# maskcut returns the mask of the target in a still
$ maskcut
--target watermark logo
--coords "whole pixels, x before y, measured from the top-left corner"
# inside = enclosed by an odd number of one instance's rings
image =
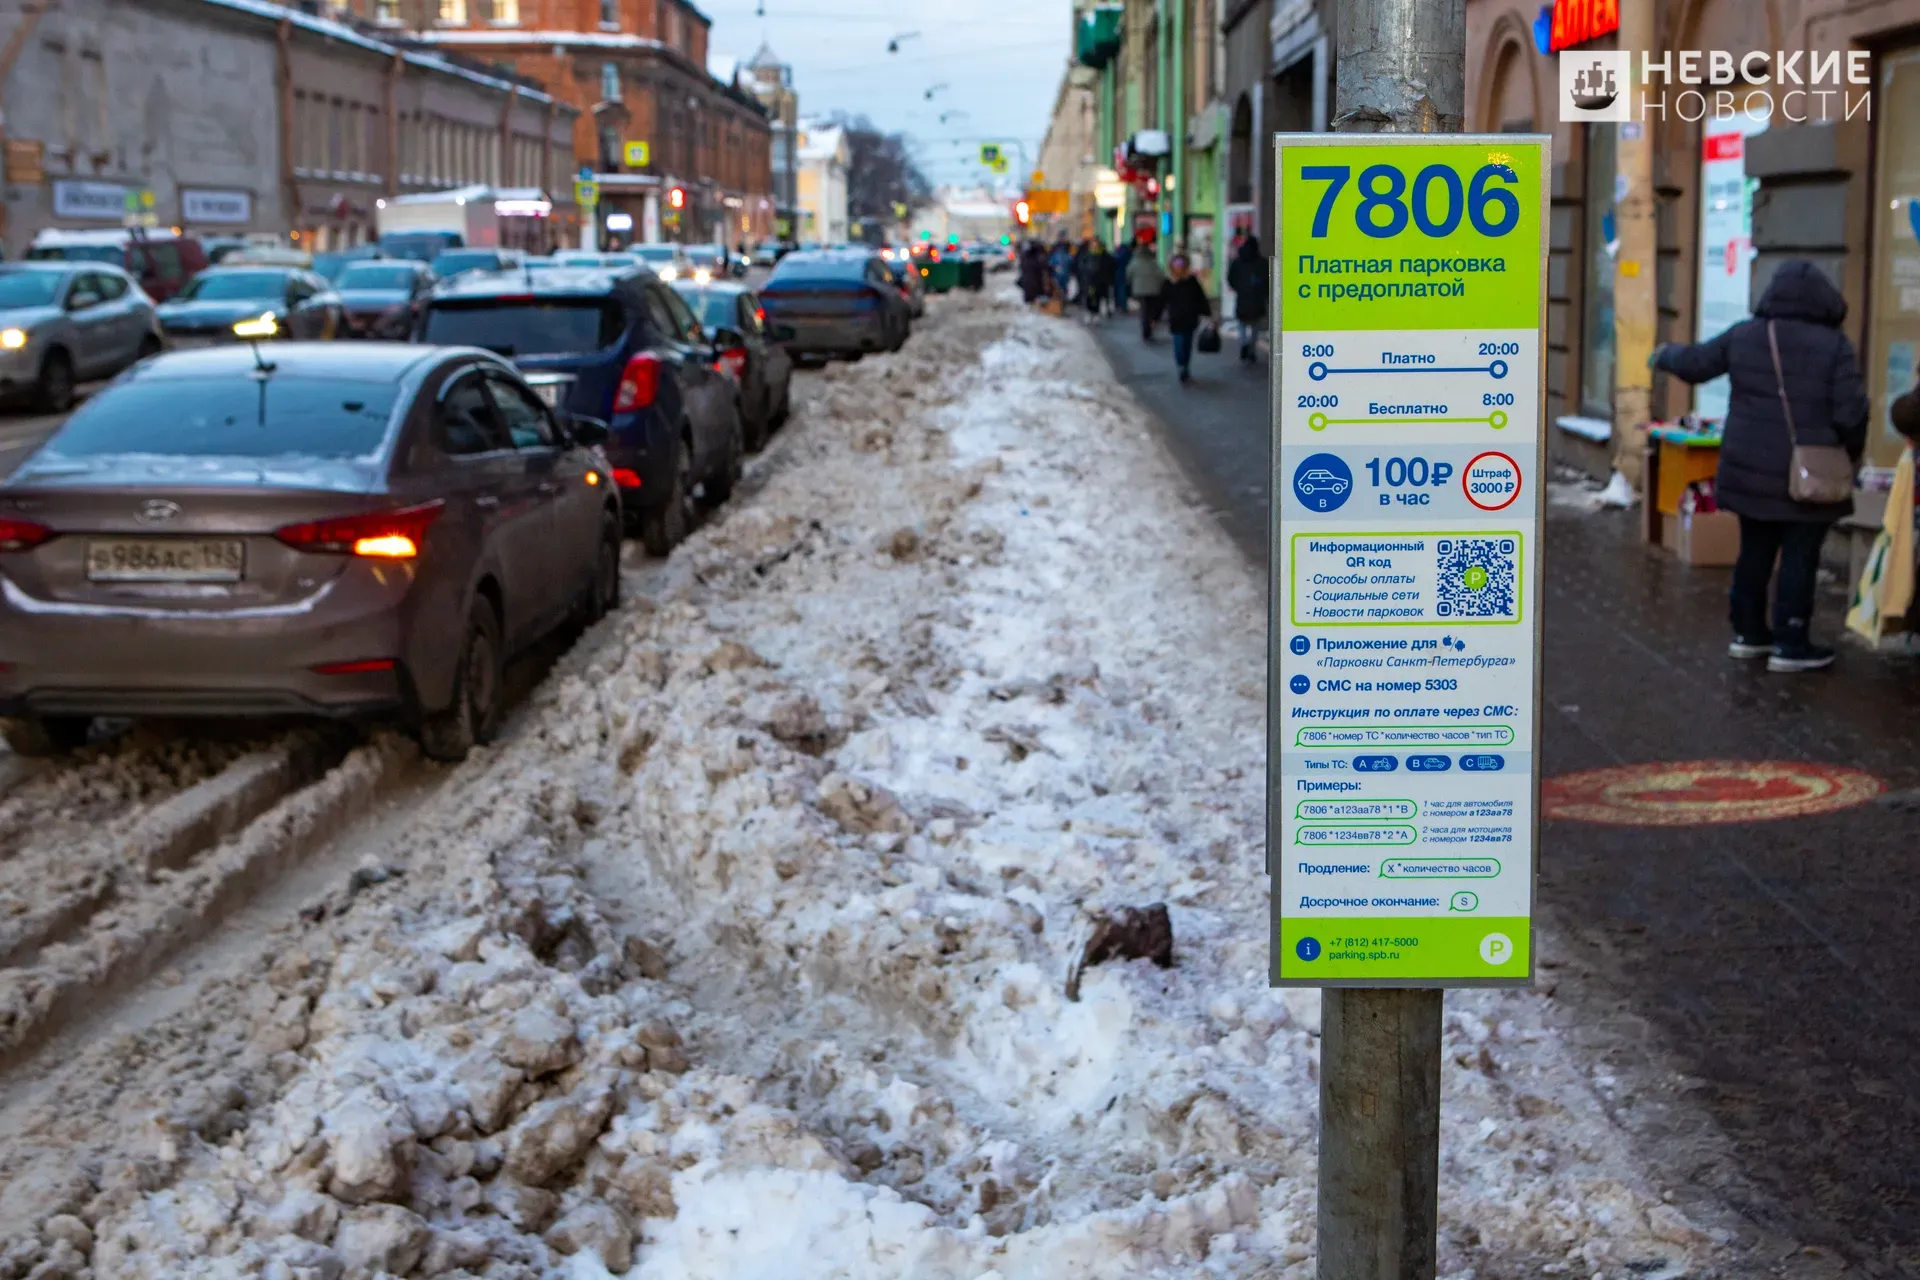
[[[1630,53],[1626,51],[1569,51],[1559,56],[1560,90],[1560,120],[1564,122],[1624,122],[1630,120],[1632,106]]]
[[[1657,55],[1642,51],[1636,60],[1629,51],[1569,50],[1559,53],[1560,118],[1561,122],[1610,123],[1748,119],[1757,125],[1777,121],[1800,123],[1873,118],[1869,56],[1865,51],[1784,51],[1670,50]]]

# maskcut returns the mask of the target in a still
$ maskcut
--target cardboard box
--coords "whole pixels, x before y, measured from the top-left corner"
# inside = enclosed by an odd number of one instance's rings
[[[1704,513],[1694,512],[1662,515],[1662,544],[1672,551],[1683,563],[1701,566],[1731,566],[1736,560],[1739,547],[1739,518],[1731,512],[1715,511]]]

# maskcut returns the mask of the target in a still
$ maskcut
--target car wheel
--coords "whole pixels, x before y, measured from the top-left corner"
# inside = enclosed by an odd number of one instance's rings
[[[74,372],[70,358],[63,352],[56,350],[45,356],[35,387],[35,401],[41,410],[48,413],[65,413],[71,409],[74,399]]]
[[[0,720],[0,735],[14,754],[26,758],[48,757],[72,751],[86,744],[93,720],[88,716],[41,716]]]
[[[620,602],[622,586],[620,568],[622,533],[619,523],[610,512],[602,517],[600,542],[596,554],[595,570],[581,612],[584,623],[590,626],[617,608]]]
[[[162,353],[163,347],[159,337],[148,333],[142,340],[139,346],[136,357],[137,361],[149,359]]]
[[[437,761],[457,764],[466,758],[473,746],[490,741],[497,731],[504,669],[504,658],[499,623],[488,600],[478,597],[473,602],[457,668],[452,703],[445,711],[422,718],[418,735],[424,754]]]
[[[649,554],[656,556],[665,556],[686,537],[692,526],[693,514],[691,459],[685,438],[678,443],[668,495],[660,505],[641,516],[641,538]]]

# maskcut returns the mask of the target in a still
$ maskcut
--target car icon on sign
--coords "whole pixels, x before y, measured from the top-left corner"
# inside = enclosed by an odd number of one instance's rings
[[[1314,468],[1304,472],[1297,477],[1295,483],[1298,490],[1304,494],[1324,492],[1337,495],[1345,492],[1349,486],[1350,481],[1336,475],[1330,471],[1323,468]]]

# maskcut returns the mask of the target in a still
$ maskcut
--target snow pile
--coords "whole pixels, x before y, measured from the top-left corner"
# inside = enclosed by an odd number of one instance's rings
[[[504,744],[460,769],[360,874],[274,938],[265,964],[213,984],[193,1016],[85,1057],[40,1106],[30,1144],[58,1151],[64,1117],[94,1107],[118,1124],[0,1195],[11,1248],[0,1275],[329,1277],[395,1275],[924,1278],[1310,1275],[1318,997],[1266,989],[1266,878],[1261,874],[1263,587],[1180,488],[1083,333],[989,300],[949,299],[904,351],[803,382],[795,425],[751,471],[737,502],[675,556],[649,592],[591,635],[545,684]],[[1532,995],[1502,992],[1450,999],[1443,1141],[1443,1268],[1456,1274],[1677,1275],[1712,1247],[1645,1182]],[[1176,963],[1114,962],[1087,969],[1073,1001],[1063,982],[1094,911],[1168,903]]]

